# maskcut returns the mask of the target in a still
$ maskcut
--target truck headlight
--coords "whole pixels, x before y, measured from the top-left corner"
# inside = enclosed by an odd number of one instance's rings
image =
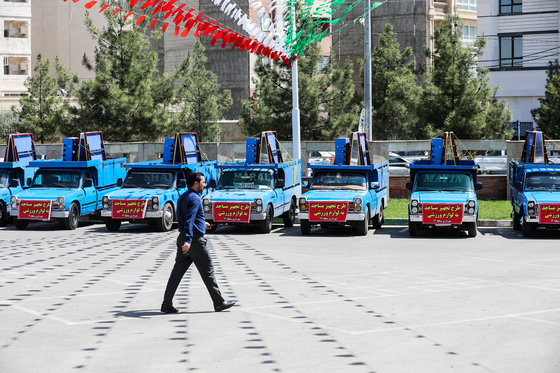
[[[204,211],[207,212],[209,212],[210,211],[210,207],[207,205],[204,206]]]
[[[256,209],[257,212],[262,212],[262,206],[257,206]]]
[[[527,205],[528,214],[534,214],[536,210],[536,203],[533,201],[529,201]]]
[[[362,199],[358,197],[354,198],[354,203],[357,209],[357,206],[361,206],[362,204]]]
[[[411,202],[411,206],[415,207],[418,206],[418,201],[416,200],[412,200]]]
[[[261,206],[262,206],[262,205],[263,203],[262,199],[258,198],[256,200],[255,198],[255,203],[257,206]],[[262,209],[262,207],[261,207],[261,211]]]
[[[411,211],[413,214],[417,214],[418,213],[418,209],[417,207],[413,207],[412,206]]]
[[[203,199],[203,205],[206,206],[210,205],[210,200],[208,199]]]
[[[64,210],[65,208],[65,201],[64,197],[58,197],[57,199],[58,205],[58,209],[60,210]]]
[[[476,204],[474,200],[470,200],[468,203],[468,207],[470,208],[474,208]]]
[[[471,214],[471,215],[475,213],[475,209],[473,208],[469,208],[468,213]]]
[[[158,210],[159,206],[159,197],[155,196],[153,197],[152,198],[152,209],[154,210]]]
[[[17,209],[17,197],[15,196],[11,196],[10,200],[11,208],[13,209]]]

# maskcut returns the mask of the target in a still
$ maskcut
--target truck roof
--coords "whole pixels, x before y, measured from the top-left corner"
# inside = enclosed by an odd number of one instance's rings
[[[175,164],[163,163],[162,160],[156,160],[154,161],[149,161],[133,163],[126,163],[125,167],[132,169],[140,169],[165,170],[174,171],[206,165],[213,164],[217,164],[217,161],[205,161],[196,163],[182,164]]]
[[[25,168],[29,165],[29,161],[18,161],[14,162],[0,162],[0,170],[9,169],[16,169],[21,168],[21,169]]]
[[[253,163],[248,164],[244,162],[226,162],[216,166],[217,168],[225,170],[253,170],[257,169],[268,170],[274,170],[291,166],[294,166],[302,161],[298,160],[295,160],[288,162],[271,164]]]
[[[460,160],[459,165],[455,165],[452,160],[447,161],[446,165],[438,165],[432,164],[430,160],[424,159],[413,161],[409,166],[411,170],[420,170],[443,171],[464,171],[473,172],[478,170],[478,164],[473,160]]]
[[[94,167],[102,165],[106,161],[99,160],[99,159],[88,161],[65,161],[57,159],[58,160],[38,161],[33,161],[29,162],[29,167],[47,168],[51,169],[58,168],[85,168]]]
[[[388,162],[377,163],[379,164],[365,165],[359,165],[361,166],[355,165],[313,165],[308,163],[307,167],[310,169],[317,170],[340,171],[344,170],[345,171],[369,171],[374,170],[385,164],[389,165]]]
[[[524,165],[520,165],[520,167],[524,167],[525,168],[527,173],[536,172],[559,172],[560,170],[560,165],[554,164],[550,165],[540,164],[526,164]]]

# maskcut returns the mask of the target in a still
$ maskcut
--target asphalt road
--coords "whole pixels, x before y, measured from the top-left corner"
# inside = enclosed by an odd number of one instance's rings
[[[480,228],[478,237],[468,239],[464,233],[449,231],[422,232],[417,238],[410,238],[406,226],[386,226],[365,236],[356,236],[353,229],[312,230],[311,236],[300,236],[299,225],[287,230],[278,224],[270,235],[258,234],[258,228],[225,227],[207,236],[221,289],[227,300],[238,300],[236,307],[221,313],[213,312],[212,303],[194,267],[188,270],[174,301],[181,313],[167,316],[159,311],[165,285],[173,263],[176,232],[160,233],[146,225],[124,225],[118,233],[110,233],[101,224],[83,224],[75,231],[65,231],[62,225],[36,224],[26,231],[17,231],[14,227],[0,228],[0,372],[216,372],[493,372],[560,372],[560,232],[540,232],[534,239],[525,239],[511,228]]]

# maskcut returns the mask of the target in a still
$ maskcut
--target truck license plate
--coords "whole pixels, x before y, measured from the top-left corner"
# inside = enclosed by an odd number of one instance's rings
[[[422,203],[422,220],[423,224],[461,224],[463,219],[463,204],[454,204],[432,203],[433,204],[426,203]]]

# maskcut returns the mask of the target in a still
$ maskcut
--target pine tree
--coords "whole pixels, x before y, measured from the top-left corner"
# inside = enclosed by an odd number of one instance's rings
[[[178,88],[176,102],[176,107],[181,109],[176,118],[182,129],[198,133],[199,139],[203,141],[216,141],[216,137],[221,132],[221,127],[218,122],[223,116],[224,112],[230,108],[233,102],[230,90],[224,90],[221,94],[216,74],[205,68],[206,59],[204,46],[197,39],[193,53],[189,53],[185,59],[173,74],[178,82]]]
[[[324,140],[348,133],[357,128],[361,104],[356,98],[356,93],[351,78],[353,72],[352,63],[348,60],[341,68],[331,56],[328,60],[328,64],[321,70],[318,63],[323,59],[319,46],[309,45],[298,59],[298,82],[301,140]],[[245,133],[250,136],[266,130],[276,130],[278,138],[282,140],[292,140],[292,71],[279,60],[271,62],[259,58],[254,69],[257,77],[254,81],[256,88],[249,100],[243,100],[240,118],[240,125]]]
[[[558,59],[549,62],[547,72],[547,79],[545,89],[545,97],[538,99],[540,103],[540,107],[530,111],[539,128],[550,138],[560,138],[560,67]]]
[[[60,127],[59,114],[59,110],[62,104],[62,99],[57,92],[57,80],[49,75],[50,63],[48,59],[44,60],[41,54],[38,54],[33,76],[29,77],[25,82],[29,95],[23,96],[20,100],[20,108],[12,107],[12,112],[19,117],[20,124],[18,126],[18,131],[34,133],[36,139],[42,143],[58,140]]]
[[[511,120],[511,113],[505,102],[497,99],[498,87],[490,87],[489,82],[488,69],[480,67],[474,72],[477,58],[481,56],[486,43],[485,38],[478,38],[472,48],[463,46],[461,40],[462,24],[458,16],[449,16],[434,30],[434,49],[433,53],[426,51],[427,56],[432,60],[433,65],[424,77],[424,91],[419,113],[423,125],[432,129],[434,135],[447,131],[453,131],[457,137],[464,139],[501,139],[510,137],[512,132],[506,128]]]
[[[107,26],[102,29],[96,28],[86,12],[86,25],[93,38],[97,41],[93,60],[84,54],[83,65],[89,70],[95,72],[95,79],[85,82],[75,91],[79,106],[72,111],[73,119],[64,131],[66,135],[75,135],[85,131],[102,130],[106,140],[117,141],[130,141],[153,140],[163,135],[177,131],[177,124],[172,119],[169,112],[174,93],[173,81],[168,74],[159,75],[157,68],[157,53],[151,45],[151,40],[144,31],[143,27],[135,26],[131,16],[128,21],[122,16],[112,17],[111,12],[105,12]],[[162,34],[151,34],[154,39]]]

